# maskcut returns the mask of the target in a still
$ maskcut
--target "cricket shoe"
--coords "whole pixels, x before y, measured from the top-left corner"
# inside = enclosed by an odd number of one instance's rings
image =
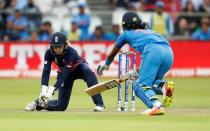
[[[146,109],[146,110],[140,113],[143,115],[163,115],[165,111],[164,112],[164,108],[160,102],[159,101],[155,103],[153,107],[153,108]]]
[[[32,102],[30,103],[25,107],[25,111],[35,111],[36,109],[37,103],[36,102]]]
[[[174,89],[175,85],[173,81],[169,81],[165,86],[163,89],[163,105],[164,107],[168,107],[172,102],[174,94]]]
[[[93,111],[96,112],[103,112],[105,108],[104,106],[96,106]]]

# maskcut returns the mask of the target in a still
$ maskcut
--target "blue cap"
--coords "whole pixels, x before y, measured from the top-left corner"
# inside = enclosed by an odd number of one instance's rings
[[[164,8],[165,5],[163,1],[157,1],[156,3],[156,7],[160,8]]]
[[[140,18],[136,12],[133,12],[129,11],[131,12],[127,12],[123,15],[122,19],[122,23],[124,24],[128,24],[141,23],[141,19]]]
[[[79,2],[78,7],[82,8],[86,7],[86,4],[84,3],[80,3]]]
[[[77,24],[77,21],[74,19],[72,19],[71,23],[73,24]]]

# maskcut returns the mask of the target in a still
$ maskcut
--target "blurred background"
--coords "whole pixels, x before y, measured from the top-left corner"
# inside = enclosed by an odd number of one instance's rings
[[[122,33],[121,22],[122,15],[127,11],[136,11],[143,21],[149,23],[149,28],[161,34],[169,40],[173,49],[175,56],[175,61],[172,69],[168,74],[168,76],[210,76],[210,63],[209,59],[210,45],[210,0],[0,0],[0,77],[40,77],[43,64],[44,51],[49,47],[48,42],[49,36],[54,32],[60,31],[66,34],[67,38],[72,41],[72,45],[83,58],[87,59],[87,60],[94,71],[99,63],[100,65],[105,59],[106,55],[110,50],[118,36]],[[117,73],[118,60],[116,56],[115,62],[112,65],[111,70],[104,75],[116,77]],[[125,46],[122,50],[130,50],[129,46]],[[56,70],[54,70],[53,76],[56,76]]]
[[[44,41],[48,40],[48,37],[52,32],[59,31],[65,32],[69,39],[73,41],[85,41],[89,40],[91,41],[102,40],[109,41],[116,40],[116,38],[122,31],[120,26],[122,14],[126,11],[137,11],[143,21],[150,23],[150,28],[172,40],[182,39],[187,40],[193,39],[194,40],[210,40],[209,20],[210,14],[210,0],[0,0],[0,41]]]
[[[21,131],[30,129],[30,131],[44,130],[63,131],[76,130],[83,131],[108,131],[116,131],[120,130],[127,131],[136,131],[140,129],[147,131],[155,130],[186,131],[210,131],[210,107],[209,103],[210,99],[210,79],[210,0],[0,0],[0,105],[0,131]],[[53,32],[60,31],[66,34],[67,38],[72,41],[71,46],[78,51],[81,56],[87,60],[93,71],[96,71],[98,65],[104,63],[107,54],[111,49],[116,38],[122,33],[121,22],[122,14],[127,11],[136,11],[143,21],[149,23],[151,29],[161,34],[169,40],[174,53],[174,63],[172,68],[167,74],[166,80],[173,80],[175,83],[175,94],[173,102],[170,107],[166,109],[166,115],[159,117],[145,117],[140,115],[140,112],[144,110],[145,106],[140,100],[136,99],[136,112],[129,112],[125,113],[116,111],[117,101],[117,88],[103,93],[103,98],[106,104],[106,111],[102,113],[91,112],[94,106],[90,97],[84,91],[87,85],[83,81],[79,80],[75,82],[71,100],[68,108],[65,113],[57,112],[38,112],[32,113],[23,111],[26,104],[37,98],[40,91],[40,78],[42,73],[44,53],[49,47],[48,41],[50,36]],[[105,77],[98,77],[100,82],[109,80],[112,78],[117,78],[118,70],[118,58],[117,55],[109,70],[103,73]],[[51,75],[55,77],[49,82],[53,85],[57,74],[55,65],[53,65]],[[124,46],[122,50],[126,51],[131,50],[129,46]],[[123,67],[125,67],[125,59],[123,56]],[[140,64],[139,58],[137,63]]]

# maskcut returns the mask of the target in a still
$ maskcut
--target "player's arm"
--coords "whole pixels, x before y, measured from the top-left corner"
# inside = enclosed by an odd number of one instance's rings
[[[47,50],[44,57],[44,67],[42,72],[41,85],[44,86],[48,86],[50,76],[51,68],[52,58],[50,57],[52,57],[49,50]]]
[[[70,62],[66,65],[64,67],[62,70],[62,71],[58,76],[57,80],[54,85],[54,86],[56,90],[60,88],[62,84],[67,78],[71,72],[75,70],[77,67],[82,61],[83,60],[76,60],[71,62]]]
[[[74,71],[81,62],[83,61],[79,56],[76,51],[72,48],[71,49],[71,54],[67,55],[65,56],[67,56],[66,60],[66,64],[63,68],[61,73],[58,76],[56,83],[54,85],[55,88],[58,89],[60,88],[62,84],[72,71]]]
[[[54,60],[50,50],[49,48],[45,53],[44,58],[44,65],[42,73],[41,81],[41,85],[48,86],[50,76],[51,68],[52,61]]]
[[[123,46],[124,45],[127,43],[126,40],[126,32],[125,32],[119,36],[115,44],[115,45],[112,50],[108,55],[106,61],[104,65],[99,65],[97,69],[98,76],[99,74],[100,76],[103,75],[103,71],[106,70],[110,69],[109,68],[109,67],[114,59],[114,58],[116,55],[120,50]]]
[[[120,50],[120,49],[121,48],[114,46],[112,50],[108,55],[105,63],[108,65],[112,64],[111,63],[114,59],[117,54]]]
[[[114,59],[114,58],[116,55],[125,44],[127,43],[126,38],[127,35],[125,31],[124,33],[120,35],[116,41],[116,42],[112,50],[108,55],[105,63],[106,65],[110,65]]]
[[[65,79],[67,78],[69,74],[71,69],[68,67],[68,65],[64,66],[64,68],[63,68],[61,73],[59,74],[55,83],[54,86],[56,90],[60,88]]]
[[[39,101],[40,103],[44,103],[44,99],[46,96],[48,89],[48,85],[50,76],[51,68],[51,64],[52,62],[49,50],[47,51],[46,51],[44,59],[44,67],[42,72],[41,85],[41,91],[39,97]]]
[[[39,101],[42,107],[43,105],[43,107],[47,106],[47,105],[49,101],[50,100],[51,100],[53,95],[55,91],[61,87],[61,85],[68,76],[70,71],[70,70],[67,66],[67,64],[63,69],[61,73],[58,75],[57,80],[54,85],[55,86],[48,86],[50,87],[43,85],[42,84],[42,89],[39,97]],[[47,72],[44,73],[48,74],[50,72],[45,73]]]
[[[104,65],[99,65],[97,69],[98,76],[99,74],[100,76],[103,75],[103,71],[106,70],[108,70],[110,65],[114,59],[117,53],[119,52],[120,48],[119,48],[115,46],[114,46],[112,50],[108,55]]]
[[[43,97],[41,97],[41,102],[45,104],[43,104],[44,106],[47,105],[49,100],[51,100],[53,95],[56,90],[60,88],[62,84],[66,79],[69,76],[70,72],[74,70],[80,63],[77,63],[81,61],[76,62],[78,61],[74,62],[71,62],[65,65],[63,69],[62,68],[62,72],[57,76],[57,79],[54,85],[55,86],[49,86],[49,87],[46,94],[43,95]]]
[[[44,63],[44,67],[42,72],[41,85],[43,85],[48,86],[49,80],[51,69],[51,61],[49,61],[45,60]]]

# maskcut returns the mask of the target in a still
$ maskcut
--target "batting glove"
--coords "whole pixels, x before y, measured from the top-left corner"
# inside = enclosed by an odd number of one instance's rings
[[[128,78],[130,80],[136,80],[137,79],[139,75],[137,71],[136,70],[132,70],[134,71],[131,71],[125,74],[125,78]]]
[[[105,65],[99,65],[97,69],[97,72],[99,76],[103,75],[103,71],[106,70],[110,69],[109,68],[109,65],[103,64]]]

